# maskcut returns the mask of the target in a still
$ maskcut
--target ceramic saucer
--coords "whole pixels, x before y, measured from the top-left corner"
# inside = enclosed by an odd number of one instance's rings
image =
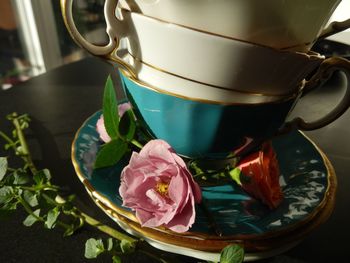
[[[85,121],[77,133],[72,146],[72,159],[77,175],[98,205],[110,216],[129,233],[148,238],[150,243],[168,251],[174,245],[178,254],[180,246],[182,251],[191,250],[217,255],[223,247],[230,243],[242,243],[249,255],[259,254],[259,258],[282,252],[299,242],[304,236],[329,217],[333,208],[336,185],[336,178],[330,162],[314,143],[298,131],[273,139],[273,146],[277,154],[281,172],[280,181],[284,195],[284,201],[278,208],[272,211],[267,208],[258,201],[253,199],[244,192],[235,184],[207,187],[202,187],[202,193],[206,208],[196,207],[196,221],[190,231],[183,234],[178,234],[163,228],[144,228],[139,225],[132,211],[122,206],[122,201],[118,191],[120,180],[120,172],[127,163],[127,157],[112,168],[93,170],[93,164],[98,150],[101,145],[95,127],[101,112],[97,112]],[[201,254],[201,259],[208,259],[205,255]],[[211,227],[214,221],[216,228]],[[208,211],[211,216],[207,217]]]

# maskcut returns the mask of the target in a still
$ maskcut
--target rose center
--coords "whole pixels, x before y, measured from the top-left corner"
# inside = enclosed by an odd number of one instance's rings
[[[155,187],[157,192],[164,196],[166,196],[168,193],[169,184],[161,181],[162,182],[158,182],[156,185],[156,187]]]

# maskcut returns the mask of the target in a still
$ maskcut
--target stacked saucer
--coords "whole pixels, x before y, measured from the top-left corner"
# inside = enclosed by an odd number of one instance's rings
[[[300,132],[293,132],[275,139],[272,142],[280,160],[281,178],[281,184],[285,198],[280,206],[272,211],[248,195],[236,185],[220,185],[201,188],[205,207],[197,207],[196,221],[190,231],[183,233],[177,233],[162,227],[154,228],[142,227],[131,210],[122,206],[122,200],[117,190],[120,184],[120,172],[127,163],[122,161],[110,168],[99,170],[91,170],[100,146],[99,136],[95,129],[96,123],[102,112],[97,112],[84,123],[76,134],[72,147],[72,160],[78,177],[84,185],[96,204],[125,230],[129,233],[143,238],[152,245],[163,250],[212,261],[217,261],[221,249],[227,245],[234,243],[244,245],[246,253],[246,260],[260,259],[278,254],[289,249],[299,243],[307,235],[328,219],[334,207],[336,186],[336,178],[333,168],[325,154],[309,139]]]

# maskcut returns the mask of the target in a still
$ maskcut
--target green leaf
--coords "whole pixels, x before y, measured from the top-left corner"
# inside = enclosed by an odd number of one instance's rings
[[[134,251],[135,250],[135,246],[133,245],[134,244],[126,240],[121,240],[120,245],[121,251],[124,253],[130,253]]]
[[[28,226],[32,226],[35,222],[39,221],[39,219],[40,209],[38,209],[33,212],[34,215],[31,214],[27,216],[27,217],[23,222],[24,225],[30,227]]]
[[[96,258],[97,256],[105,251],[103,243],[101,239],[95,240],[97,239],[91,238],[87,240],[85,244],[85,257],[89,259]]]
[[[60,213],[57,207],[55,207],[55,208],[49,211],[47,215],[47,217],[45,222],[45,226],[49,229],[51,229],[55,227],[58,217]]]
[[[24,190],[23,195],[24,200],[32,207],[34,207],[38,205],[38,200],[36,194],[34,194],[30,191],[26,190]]]
[[[96,159],[94,166],[94,168],[101,168],[111,166],[115,164],[123,157],[126,152],[128,148],[128,143],[119,139],[115,139],[104,145],[102,147],[98,153]]]
[[[136,129],[136,124],[135,117],[132,110],[127,110],[123,115],[120,120],[119,127],[119,134],[128,141],[131,141],[134,137]]]
[[[8,165],[7,158],[5,157],[0,157],[0,182],[3,179],[7,171]]]
[[[17,204],[20,202],[17,200],[12,199],[12,201],[10,202],[5,203],[1,208],[1,209],[5,210],[12,211],[17,209]]]
[[[108,134],[112,139],[114,139],[118,138],[118,133],[119,119],[117,103],[115,89],[114,91],[114,86],[112,80],[110,76],[108,76],[105,86],[104,90],[103,103],[103,114],[105,127]]]
[[[232,170],[228,172],[230,173],[229,174],[232,180],[234,180],[237,184],[241,186],[242,184],[240,177],[241,173],[241,170],[237,167]]]
[[[19,172],[15,172],[14,177],[14,181],[13,183],[17,185],[22,185],[27,184],[30,180],[30,179],[29,175]]]
[[[0,189],[0,204],[4,204],[10,202],[14,197],[14,189],[10,186],[5,186],[1,188]]]
[[[112,262],[115,263],[121,263],[122,262],[120,257],[115,255],[112,257]]]
[[[107,241],[107,251],[111,251],[113,249],[114,245],[113,239],[112,238],[108,238]]]
[[[243,262],[244,258],[244,250],[241,246],[234,244],[233,245],[229,245],[224,248],[221,252],[220,259],[220,263],[239,263]]]
[[[50,181],[51,179],[51,175],[49,170],[48,169],[44,169],[39,171],[33,176],[33,178],[37,185],[41,185],[45,183]]]

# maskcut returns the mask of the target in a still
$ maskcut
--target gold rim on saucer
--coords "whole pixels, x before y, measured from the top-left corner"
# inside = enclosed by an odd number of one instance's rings
[[[245,241],[256,242],[267,239],[272,240],[275,238],[277,239],[282,236],[291,236],[300,235],[294,233],[295,230],[301,228],[314,228],[314,221],[319,222],[317,225],[325,221],[330,215],[333,209],[335,201],[335,196],[337,185],[336,175],[333,167],[329,160],[322,150],[308,137],[303,133],[299,131],[315,148],[322,158],[327,171],[327,180],[328,184],[323,198],[319,205],[306,218],[301,221],[297,222],[278,231],[267,232],[263,234],[230,235],[222,237],[218,236],[189,231],[184,233],[176,233],[163,227],[153,228],[141,228],[134,214],[115,205],[111,202],[102,194],[95,190],[88,180],[84,176],[75,157],[77,149],[75,147],[77,138],[82,128],[88,120],[88,118],[78,130],[75,135],[72,145],[71,158],[74,168],[79,179],[84,185],[91,196],[96,199],[106,207],[126,220],[131,224],[131,221],[136,228],[143,232],[157,233],[160,235],[169,235],[173,238],[178,237],[181,239],[186,237],[186,240],[204,240],[209,240],[217,242],[221,244],[227,244],[224,242],[238,240],[241,242]],[[312,225],[307,227],[310,223]]]

